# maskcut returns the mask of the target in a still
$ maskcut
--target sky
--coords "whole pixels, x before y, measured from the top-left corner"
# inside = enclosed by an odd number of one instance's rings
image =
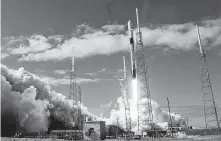
[[[2,28],[1,32],[2,38],[1,49],[1,63],[12,69],[18,69],[23,66],[26,70],[43,78],[49,82],[54,90],[68,96],[69,88],[69,71],[71,64],[71,52],[73,47],[76,47],[75,52],[76,59],[75,61],[77,76],[82,88],[82,102],[87,106],[89,111],[97,115],[102,113],[106,116],[109,116],[111,109],[116,108],[117,98],[121,96],[120,89],[117,81],[114,76],[119,75],[123,75],[122,70],[123,67],[122,56],[126,56],[126,64],[129,71],[130,67],[129,44],[125,31],[124,26],[130,19],[135,27],[136,18],[135,16],[136,0],[95,0],[91,1],[81,0],[49,0],[45,1],[41,0],[1,0]],[[139,4],[142,29],[145,48],[145,53],[148,70],[150,89],[152,99],[161,105],[163,109],[167,111],[167,103],[166,98],[168,97],[170,101],[171,111],[179,114],[183,117],[188,117],[189,125],[201,127],[205,126],[203,112],[203,98],[201,93],[200,72],[200,66],[196,38],[198,37],[193,23],[199,23],[202,34],[203,45],[206,51],[213,90],[218,109],[221,114],[221,86],[220,88],[221,80],[221,15],[221,0],[140,0]],[[81,39],[76,38],[76,29],[79,29],[80,33]],[[108,21],[115,25],[107,26]]]

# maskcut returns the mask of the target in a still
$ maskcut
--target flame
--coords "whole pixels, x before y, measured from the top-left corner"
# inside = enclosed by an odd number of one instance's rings
[[[137,90],[137,79],[135,78],[136,79],[132,79],[132,90],[133,88],[132,95],[133,98],[132,103],[132,107],[131,111],[132,115],[131,114],[132,118],[135,118],[136,120],[137,116],[137,103],[138,97],[137,93],[138,95]]]

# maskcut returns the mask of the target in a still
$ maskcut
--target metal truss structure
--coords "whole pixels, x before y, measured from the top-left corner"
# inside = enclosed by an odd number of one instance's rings
[[[198,47],[200,59],[201,74],[200,76],[202,85],[202,89],[203,97],[204,107],[205,121],[206,127],[207,129],[212,128],[218,128],[219,131],[220,127],[217,111],[217,110],[215,102],[213,93],[210,79],[210,75],[208,69],[206,57],[206,55],[204,51],[203,47],[201,43],[200,35],[198,26],[196,24],[197,35],[198,33],[198,39],[199,47]]]
[[[137,103],[138,121],[138,134],[142,134],[143,131],[154,128],[153,127],[153,118],[150,93],[149,87],[148,76],[148,71],[146,63],[145,58],[143,43],[142,34],[140,30],[139,23],[139,12],[137,7],[136,9],[137,24],[136,43],[136,56],[137,74],[137,79],[138,99]]]
[[[122,77],[117,77],[119,83],[121,88],[122,98],[125,108],[125,114],[126,130],[127,134],[126,138],[129,140],[132,139],[131,128],[131,121],[130,106],[127,95],[128,95],[128,93],[126,89],[126,82],[127,84],[126,80],[127,81],[126,77],[127,79],[126,67],[125,62],[125,58],[123,55],[124,71],[124,75],[123,79]]]

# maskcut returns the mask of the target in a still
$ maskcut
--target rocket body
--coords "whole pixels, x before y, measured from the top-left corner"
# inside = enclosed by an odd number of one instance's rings
[[[128,31],[129,35],[130,49],[131,60],[132,74],[132,78],[135,79],[136,77],[136,61],[135,48],[134,44],[133,31],[131,27],[131,22],[129,19],[128,24]]]

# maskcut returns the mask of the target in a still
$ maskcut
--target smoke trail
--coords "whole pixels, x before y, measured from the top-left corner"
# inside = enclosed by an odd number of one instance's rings
[[[171,124],[170,120],[170,116],[168,112],[161,110],[159,104],[152,100],[151,99],[153,117],[154,127],[158,129],[164,129],[168,128],[168,124],[167,123]],[[108,125],[117,125],[117,120],[119,117],[119,125],[120,127],[125,129],[126,125],[125,124],[125,109],[124,104],[122,100],[122,97],[119,97],[117,100],[119,107],[118,107],[119,109],[118,110],[114,109],[111,110],[110,117],[108,118],[100,117],[99,119],[105,120]],[[178,124],[182,125],[186,125],[185,121],[181,116],[177,114],[171,113],[172,119],[173,117],[172,123],[173,125]],[[132,130],[135,131],[137,130],[137,118],[132,116]],[[148,99],[143,99],[143,102],[146,102],[147,100]],[[129,100],[132,105],[132,99],[129,99]],[[149,113],[146,111],[147,109],[142,112],[144,112]],[[140,125],[143,126],[145,125]],[[133,110],[132,108],[131,110]]]
[[[73,101],[68,99],[62,94],[52,90],[50,86],[39,77],[21,68],[17,70],[13,70],[1,64],[1,101],[2,105],[1,109],[2,121],[2,134],[7,133],[15,132],[16,118],[16,114],[18,109],[18,116],[19,128],[27,132],[38,132],[42,130],[48,130],[60,128],[64,128],[68,126],[73,126],[73,124],[76,119],[76,106],[73,106]],[[111,110],[110,117],[106,118],[101,116],[99,117],[88,112],[87,108],[82,103],[82,112],[84,117],[88,117],[92,120],[99,120],[106,121],[106,125],[117,125],[119,124],[121,128],[125,128],[125,111],[124,104],[120,96],[117,100],[119,106],[119,110],[113,109]],[[153,115],[153,119],[155,123],[155,127],[160,128],[165,128],[165,122],[170,122],[168,112],[162,111],[159,106],[155,101],[152,101]],[[173,117],[173,124],[180,124],[186,125],[180,115],[175,114],[171,113]],[[132,117],[132,124],[133,130],[136,130],[136,125],[137,119]],[[143,102],[147,101],[144,98]],[[128,100],[132,103],[131,99]]]
[[[76,112],[77,106],[73,105],[73,101],[68,99],[62,94],[52,90],[50,86],[45,82],[37,76],[24,70],[24,68],[20,68],[17,70],[13,70],[1,64],[1,101],[2,105],[1,109],[2,121],[2,135],[5,132],[15,132],[16,116],[18,110],[18,120],[20,129],[24,128],[24,131],[29,132],[38,132],[42,130],[48,130],[49,126],[54,126],[52,121],[57,121],[61,123],[64,127],[73,125],[70,123],[76,121]],[[94,120],[96,120],[98,117],[88,112],[86,106],[85,108],[82,103],[82,110],[83,116],[88,117]]]

